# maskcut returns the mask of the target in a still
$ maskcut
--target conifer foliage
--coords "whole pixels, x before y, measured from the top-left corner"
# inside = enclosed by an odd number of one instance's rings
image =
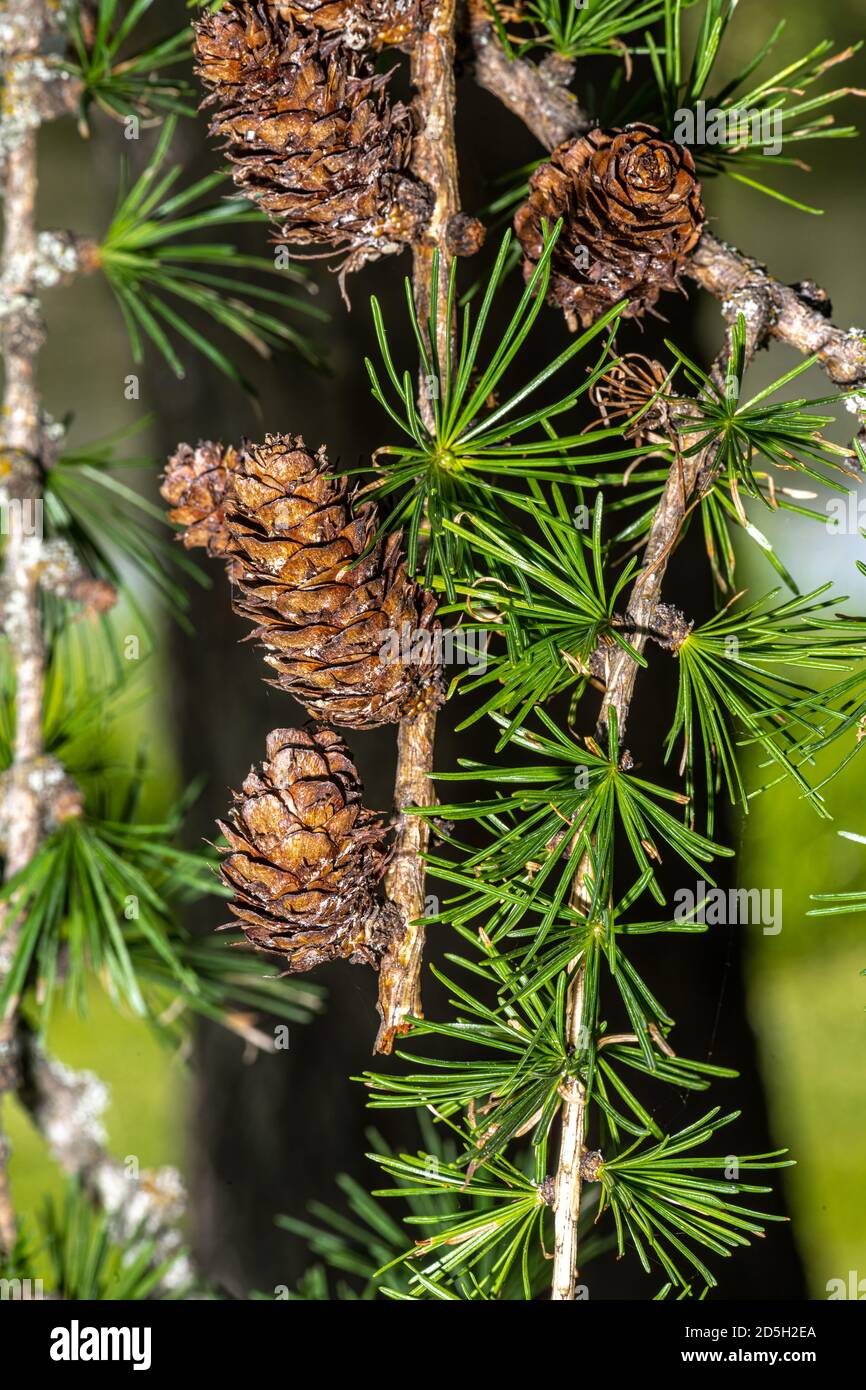
[[[396,1300],[574,1300],[608,1252],[638,1262],[650,1298],[703,1298],[716,1286],[718,1261],[746,1247],[780,1217],[772,1179],[788,1151],[736,1154],[735,1074],[722,1063],[685,1056],[636,937],[660,937],[675,954],[708,927],[701,900],[676,911],[670,884],[713,889],[733,855],[720,801],[739,816],[782,784],[792,785],[819,818],[833,817],[833,778],[859,754],[866,724],[866,618],[829,584],[803,595],[761,528],[763,512],[819,524],[819,488],[846,494],[866,464],[866,336],[835,325],[825,295],[808,281],[789,287],[714,233],[713,178],[787,197],[751,176],[767,147],[761,119],[708,150],[685,119],[713,94],[721,114],[774,119],[785,165],[799,142],[851,134],[831,110],[851,89],[823,90],[825,71],[848,54],[821,45],[783,73],[761,75],[772,44],[740,73],[721,79],[718,52],[737,7],[732,0],[215,0],[191,5],[188,23],[158,42],[137,37],[150,0],[55,6],[11,0],[3,26],[7,215],[0,297],[6,378],[0,803],[6,880],[0,921],[0,1100],[17,1090],[72,1178],[64,1204],[46,1207],[42,1229],[60,1297],[196,1297],[203,1289],[177,1235],[178,1193],[164,1174],[142,1176],[131,1204],[119,1200],[91,1076],[78,1077],[51,1061],[43,1031],[52,1007],[83,1008],[94,983],[174,1044],[197,1014],[237,1031],[250,1046],[272,1047],[269,1016],[314,1024],[334,961],[379,972],[377,1054],[395,1057],[363,1076],[370,1107],[417,1113],[420,1147],[396,1153],[377,1133],[370,1156],[390,1185],[370,1193],[343,1181],[350,1210],[283,1221],[318,1259],[296,1298],[332,1296],[328,1269],[358,1277],[335,1293]],[[332,441],[305,443],[304,401],[286,391],[286,421],[265,421],[260,438],[180,443],[163,468],[164,515],[117,478],[110,443],[72,453],[36,393],[43,330],[37,296],[78,273],[105,273],[139,361],[154,352],[180,377],[193,351],[243,389],[230,342],[320,360],[306,255],[358,284],[355,312],[368,317],[366,365],[380,426],[358,477],[335,464]],[[180,847],[185,805],[166,807],[157,825],[142,813],[138,762],[119,771],[105,751],[106,729],[129,696],[110,610],[132,567],[184,623],[186,581],[200,549],[226,571],[217,602],[231,603],[262,653],[281,719],[237,779],[215,852]],[[161,124],[150,157],[130,180],[102,243],[38,232],[36,132],[41,121],[72,116],[83,136],[111,139],[103,119]],[[461,206],[457,104],[464,83],[476,81],[540,140],[532,168],[508,169],[486,211],[480,189]],[[705,289],[722,307],[715,358],[701,364],[658,328],[669,295]],[[369,807],[355,761],[369,729],[394,738],[394,813]],[[0,1246],[3,1270],[35,1269],[34,1232],[18,1220],[0,1130]],[[405,314],[357,304],[369,261],[406,254]],[[211,135],[214,170],[197,185],[165,165],[176,121]],[[671,582],[669,561],[690,530],[703,540],[718,609],[694,612],[694,575]],[[235,949],[190,937],[183,907],[207,891],[222,896]],[[650,660],[671,664],[676,695],[653,711],[654,777],[639,722],[643,673]],[[780,340],[803,360],[754,393],[748,375],[756,351]],[[863,909],[862,897],[815,881],[824,917]],[[591,120],[582,100],[584,61],[613,74]],[[744,593],[736,557],[750,544],[768,576],[762,592]],[[250,222],[262,254],[242,255],[214,234]],[[275,288],[273,246],[291,248],[292,295]],[[826,396],[800,395],[799,375],[819,364],[830,382]],[[24,502],[44,501],[44,535],[26,532]],[[437,723],[444,720],[460,750],[454,762],[437,752]],[[432,975],[449,1003],[431,1010],[421,996]],[[846,415],[858,432],[845,442],[829,438]],[[675,1125],[663,1096],[687,1097]]]

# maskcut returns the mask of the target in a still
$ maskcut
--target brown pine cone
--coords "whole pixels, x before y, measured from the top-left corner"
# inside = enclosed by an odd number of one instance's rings
[[[570,327],[587,327],[617,302],[628,297],[627,316],[638,316],[655,305],[661,291],[676,289],[684,257],[698,242],[705,218],[693,158],[687,149],[664,139],[656,129],[642,124],[631,124],[620,130],[591,130],[587,135],[559,146],[531,177],[529,199],[516,212],[515,229],[525,254],[524,272],[528,280],[543,250],[542,222],[552,231],[560,216],[565,223],[552,256],[548,298],[563,308]]]
[[[267,649],[266,661],[278,672],[275,684],[291,693],[314,717],[342,727],[364,728],[394,722],[443,696],[435,599],[408,578],[399,533],[373,543],[377,522],[376,507],[368,501],[352,511],[347,479],[333,476],[324,448],[311,455],[300,437],[268,435],[262,445],[246,445],[242,452],[226,511],[235,566],[234,610],[257,625],[253,634]]]
[[[269,7],[285,22],[311,26],[347,48],[354,49],[409,46],[428,21],[431,5],[430,0],[268,0]]]
[[[238,456],[233,448],[209,441],[200,441],[195,449],[184,443],[180,444],[175,453],[168,461],[160,490],[162,497],[170,504],[169,519],[183,529],[180,538],[186,548],[205,547],[211,556],[224,556],[229,540],[225,524],[224,503],[231,476],[238,463]]]
[[[238,93],[245,85],[248,91],[258,90],[262,92],[278,78],[274,47],[268,41],[268,28],[253,9],[246,16],[239,6],[226,8],[218,14],[204,14],[194,27],[194,47],[197,74],[205,86],[221,93],[227,100],[230,93]]]
[[[377,75],[366,57],[340,44],[326,43],[316,27],[282,19],[273,7],[233,0],[221,12],[203,14],[196,26],[197,71],[211,93],[206,101],[219,107],[209,130],[224,141],[236,185],[266,213],[277,229],[277,240],[287,244],[327,246],[346,255],[342,274],[419,238],[432,210],[432,192],[408,174],[414,126],[410,108],[399,102],[389,106],[385,93],[389,75]]]
[[[229,823],[219,825],[229,844],[221,865],[222,879],[235,895],[231,909],[250,943],[257,948],[285,955],[289,972],[302,972],[334,958],[377,966],[401,921],[398,910],[376,899],[375,890],[387,862],[386,829],[382,820],[363,806],[361,781],[346,746],[332,729],[310,730],[276,729],[267,737],[267,760],[248,776],[229,813]]]

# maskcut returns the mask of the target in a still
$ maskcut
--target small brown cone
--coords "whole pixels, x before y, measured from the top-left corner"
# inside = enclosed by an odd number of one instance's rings
[[[210,133],[222,139],[237,187],[266,213],[277,229],[277,239],[287,244],[325,248],[345,254],[344,273],[419,238],[432,212],[432,193],[408,173],[414,126],[410,108],[399,102],[389,105],[385,93],[389,76],[377,74],[367,57],[338,42],[330,41],[313,25],[282,18],[276,7],[233,0],[219,13],[203,13],[196,26],[197,72],[210,93],[206,103],[217,106]]]
[[[239,460],[235,450],[210,441],[201,441],[195,449],[183,442],[168,461],[160,490],[163,498],[170,504],[169,519],[182,530],[180,537],[186,548],[205,547],[211,556],[224,556],[229,540],[225,522],[224,505],[232,474]]]
[[[408,577],[398,534],[373,543],[377,524],[376,507],[368,501],[352,511],[347,479],[334,476],[323,448],[313,456],[300,437],[268,435],[262,445],[247,445],[241,454],[227,511],[234,568],[234,608],[256,625],[253,635],[267,648],[266,660],[277,673],[276,684],[293,695],[314,717],[341,727],[364,728],[395,722],[429,704],[438,704],[443,696],[435,599]]]
[[[222,878],[234,895],[232,911],[249,942],[257,948],[284,956],[288,973],[306,971],[326,961],[341,959],[378,966],[402,920],[395,908],[378,900],[375,891],[387,861],[386,829],[382,820],[363,806],[361,781],[344,742],[332,729],[276,729],[267,738],[267,761],[249,773],[221,830],[229,843],[221,865]]]
[[[515,229],[525,254],[524,272],[528,279],[544,250],[543,225],[551,232],[561,217],[564,225],[551,259],[548,299],[563,309],[570,327],[587,327],[623,298],[629,301],[625,314],[637,317],[655,305],[662,290],[676,290],[685,255],[697,244],[703,226],[704,211],[692,156],[686,148],[665,139],[658,130],[643,124],[630,124],[623,129],[597,130],[559,146],[531,177],[529,198],[516,212]]]

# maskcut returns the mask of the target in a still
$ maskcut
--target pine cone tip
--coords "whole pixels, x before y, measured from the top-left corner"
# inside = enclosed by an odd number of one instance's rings
[[[186,548],[204,547],[212,557],[225,555],[229,544],[225,515],[225,504],[232,476],[238,464],[238,455],[234,449],[211,441],[200,441],[195,448],[183,442],[167,462],[160,490],[162,497],[170,504],[169,519],[180,528],[180,538]]]

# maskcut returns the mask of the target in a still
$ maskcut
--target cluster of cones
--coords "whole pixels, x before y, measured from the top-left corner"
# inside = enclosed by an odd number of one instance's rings
[[[230,846],[222,872],[234,895],[233,910],[252,945],[284,954],[290,970],[306,970],[326,959],[341,958],[377,964],[400,925],[398,912],[381,903],[376,890],[388,858],[387,826],[363,806],[360,779],[347,749],[334,727],[362,729],[398,721],[442,700],[442,680],[435,641],[420,643],[417,661],[402,661],[392,638],[405,628],[433,635],[438,628],[434,598],[408,577],[400,533],[379,540],[376,504],[354,498],[346,478],[334,474],[324,449],[312,454],[299,437],[267,436],[264,442],[234,449],[207,442],[180,446],[167,465],[162,491],[186,547],[201,547],[227,563],[235,611],[254,624],[251,636],[262,644],[277,686],[293,695],[315,721],[306,730],[278,729],[269,736],[267,761],[247,778],[223,829]]]
[[[196,26],[197,72],[208,93],[205,104],[215,109],[210,129],[222,141],[238,188],[267,214],[282,244],[315,246],[344,255],[343,273],[422,238],[433,208],[433,191],[410,173],[414,120],[412,108],[387,96],[391,73],[376,73],[375,54],[387,46],[410,48],[429,20],[429,0],[230,0],[219,12],[202,14]],[[528,278],[544,249],[544,232],[562,219],[563,227],[552,261],[548,298],[562,308],[570,325],[587,327],[610,306],[627,299],[626,315],[637,316],[653,308],[661,291],[677,288],[684,259],[698,241],[705,221],[700,188],[690,152],[644,123],[617,129],[595,129],[558,147],[532,176],[528,196],[514,219]]]
[[[394,632],[432,633],[438,626],[434,600],[408,576],[400,535],[380,539],[375,504],[350,495],[346,479],[334,475],[323,450],[313,455],[298,437],[272,436],[237,450],[208,443],[181,447],[169,463],[162,490],[187,546],[201,546],[227,563],[236,611],[252,622],[278,686],[294,695],[316,722],[306,731],[278,729],[269,737],[267,761],[246,780],[224,829],[229,846],[222,871],[235,896],[233,910],[252,944],[285,955],[290,969],[305,969],[333,957],[379,962],[399,924],[375,891],[387,860],[386,827],[364,807],[357,771],[334,726],[360,729],[398,721],[442,700],[442,681],[434,643],[423,643],[417,663],[388,658]],[[423,238],[433,205],[433,191],[411,174],[414,112],[388,95],[390,75],[376,72],[375,57],[386,46],[411,49],[428,22],[431,0],[228,0],[217,12],[203,11],[196,24],[195,53],[215,136],[221,139],[238,189],[268,215],[279,241],[343,255],[343,272]],[[632,316],[652,309],[662,290],[676,288],[684,259],[700,237],[704,214],[692,156],[648,125],[631,125],[622,130],[594,130],[561,146],[536,171],[515,222],[529,278],[555,223],[564,224],[551,261],[548,293],[572,326],[587,326],[621,299]],[[624,420],[647,381],[600,384],[602,414]],[[652,365],[649,396],[656,414],[663,372]]]

